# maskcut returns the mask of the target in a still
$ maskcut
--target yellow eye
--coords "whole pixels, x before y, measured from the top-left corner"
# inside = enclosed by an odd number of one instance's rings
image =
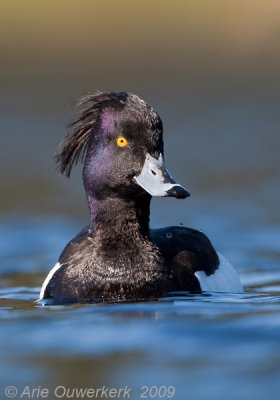
[[[128,143],[126,139],[122,136],[121,136],[117,138],[117,145],[120,147],[125,147]]]

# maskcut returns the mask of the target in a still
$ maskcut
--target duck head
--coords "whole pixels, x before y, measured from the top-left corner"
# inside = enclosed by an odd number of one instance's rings
[[[59,171],[69,177],[73,165],[80,159],[84,160],[83,179],[86,192],[95,198],[101,200],[108,197],[119,197],[130,198],[147,194],[151,196],[170,196],[178,198],[186,198],[190,193],[173,179],[164,164],[164,156],[162,122],[156,111],[136,95],[125,93],[103,93],[99,92],[81,99],[80,105],[86,105],[79,118],[70,125],[69,131],[61,145],[57,157]]]

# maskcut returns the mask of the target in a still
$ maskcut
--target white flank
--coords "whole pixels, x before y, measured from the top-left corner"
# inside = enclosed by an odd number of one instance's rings
[[[222,255],[218,253],[220,263],[217,269],[214,274],[207,276],[204,271],[196,271],[195,274],[199,281],[202,291],[225,292],[242,293],[243,289],[238,275],[233,267]]]
[[[52,269],[51,269],[44,282],[41,289],[40,293],[39,300],[42,300],[44,296],[45,292],[46,289],[48,284],[55,273],[61,266],[61,265],[58,261]]]

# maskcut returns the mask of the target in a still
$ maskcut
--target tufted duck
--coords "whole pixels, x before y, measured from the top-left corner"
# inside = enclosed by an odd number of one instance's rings
[[[63,250],[58,262],[48,275],[41,289],[40,299],[51,299],[55,304],[119,301],[125,300],[132,301],[155,298],[166,295],[171,292],[186,291],[197,293],[204,291],[241,292],[242,287],[234,269],[223,257],[217,254],[208,238],[202,233],[194,229],[174,226],[160,229],[149,229],[150,200],[152,196],[170,196],[183,199],[189,196],[189,192],[172,178],[165,166],[161,120],[156,111],[136,95],[122,92],[118,93],[98,93],[82,98],[80,105],[86,105],[78,119],[71,124],[69,131],[61,145],[56,158],[59,171],[69,177],[73,164],[80,160],[84,161],[83,178],[92,224],[83,229]]]

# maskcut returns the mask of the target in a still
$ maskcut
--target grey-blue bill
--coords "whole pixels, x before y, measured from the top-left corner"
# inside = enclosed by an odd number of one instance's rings
[[[152,196],[162,196],[174,197],[178,198],[183,199],[191,195],[189,191],[179,184],[174,180],[165,166],[164,159],[162,154],[160,154],[158,159],[154,158],[147,152],[146,157],[141,173],[135,177],[136,182]]]

